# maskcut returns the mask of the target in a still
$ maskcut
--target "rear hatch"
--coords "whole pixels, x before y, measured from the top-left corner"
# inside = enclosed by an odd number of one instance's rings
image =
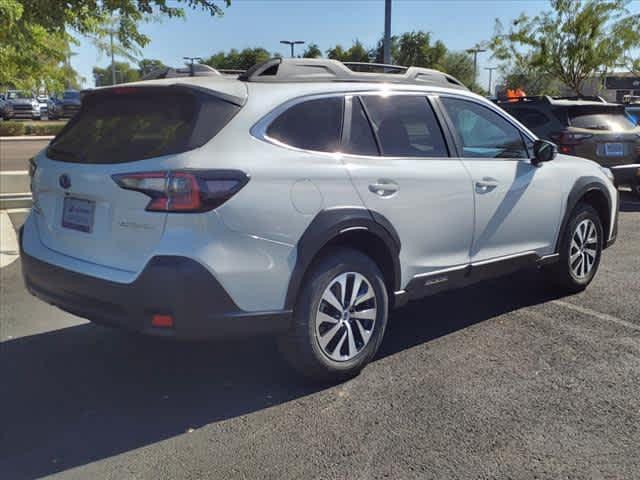
[[[214,137],[240,109],[241,99],[222,93],[178,85],[121,87],[99,90],[84,96],[80,111],[37,159],[37,165],[32,184],[38,229],[42,243],[54,251],[97,264],[132,272],[139,271],[153,253],[162,235],[167,215],[164,211],[147,211],[151,198],[137,191],[121,188],[114,179],[114,175],[135,172],[161,172],[184,165],[188,152],[201,146]]]
[[[574,146],[575,155],[591,158],[604,166],[615,166],[638,162],[640,141],[640,129],[634,124],[626,113],[623,106],[611,104],[604,104],[600,105],[574,106],[568,108],[568,132],[581,141]]]

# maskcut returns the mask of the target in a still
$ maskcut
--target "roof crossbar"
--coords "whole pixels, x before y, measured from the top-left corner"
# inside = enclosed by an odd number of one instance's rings
[[[450,75],[434,70],[417,67],[406,67],[393,65],[375,64],[352,62],[343,63],[335,60],[323,59],[274,58],[255,65],[239,76],[239,80],[250,82],[271,83],[306,82],[355,82],[425,84],[443,87],[455,88],[468,90],[463,84]],[[356,71],[354,69],[362,69],[371,64],[370,68],[388,70],[384,73]],[[348,67],[353,66],[354,70]]]

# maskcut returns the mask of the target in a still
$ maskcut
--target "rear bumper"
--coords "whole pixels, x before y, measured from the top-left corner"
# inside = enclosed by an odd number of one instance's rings
[[[640,163],[635,164],[631,164],[611,167],[610,168],[614,176],[615,180],[617,186],[624,185],[630,186],[634,184],[640,183]]]
[[[221,338],[283,332],[290,326],[292,311],[245,312],[238,307],[217,280],[199,263],[189,258],[177,256],[154,256],[134,282],[126,284],[113,282],[73,272],[40,260],[25,253],[22,247],[22,229],[20,235],[20,245],[23,275],[26,287],[35,296],[70,313],[103,325],[117,327],[146,334],[173,337],[184,339]],[[174,320],[174,328],[157,328],[150,325],[153,314],[171,315]]]

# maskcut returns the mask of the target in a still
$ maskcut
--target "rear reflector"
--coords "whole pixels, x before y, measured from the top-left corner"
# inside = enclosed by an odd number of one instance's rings
[[[154,314],[152,318],[152,323],[151,321],[153,327],[162,328],[172,328],[174,324],[172,315]]]
[[[136,191],[144,194],[151,198],[146,207],[146,211],[185,213],[195,213],[208,211],[216,208],[225,202],[234,195],[249,181],[249,177],[243,172],[236,170],[179,170],[171,171],[140,172],[112,175],[113,179],[121,188]]]

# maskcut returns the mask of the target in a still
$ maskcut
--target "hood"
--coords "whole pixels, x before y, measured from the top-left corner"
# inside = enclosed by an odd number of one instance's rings
[[[37,100],[33,99],[27,99],[17,98],[15,99],[11,99],[7,101],[9,103],[13,105],[32,105],[34,101],[37,102]]]

